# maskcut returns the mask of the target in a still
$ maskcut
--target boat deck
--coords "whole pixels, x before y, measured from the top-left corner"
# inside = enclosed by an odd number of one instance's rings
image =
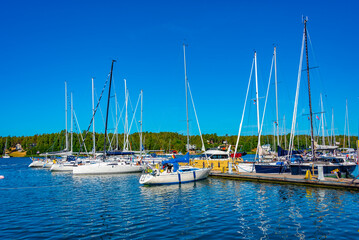
[[[340,178],[341,179],[335,178],[327,177],[323,180],[319,180],[313,176],[311,180],[307,179],[306,180],[304,175],[279,174],[271,174],[249,173],[224,173],[216,171],[212,171],[210,174],[211,177],[227,179],[248,181],[261,182],[273,183],[282,184],[288,184],[303,185],[315,187],[338,188],[346,190],[354,190],[359,191],[359,179],[355,179],[354,183],[352,179]]]

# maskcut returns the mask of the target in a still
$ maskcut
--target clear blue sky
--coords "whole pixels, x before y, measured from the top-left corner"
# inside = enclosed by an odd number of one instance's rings
[[[312,43],[310,64],[320,68],[312,71],[312,94],[314,111],[320,111],[318,94],[323,93],[328,127],[331,123],[331,108],[334,108],[336,133],[344,133],[345,99],[349,104],[350,131],[353,136],[358,134],[359,73],[357,69],[359,65],[358,1],[52,1],[14,1],[2,1],[0,12],[1,31],[0,40],[1,51],[0,60],[1,103],[0,136],[14,135],[18,136],[57,132],[65,128],[64,117],[64,81],[68,81],[68,91],[74,93],[74,107],[82,130],[87,129],[91,116],[91,77],[95,77],[96,91],[99,95],[110,69],[111,59],[117,59],[114,69],[115,88],[122,107],[124,97],[123,78],[127,79],[132,103],[136,102],[140,89],[144,90],[144,131],[171,131],[185,133],[185,97],[182,42],[187,42],[187,61],[188,75],[203,133],[237,134],[254,50],[258,53],[259,96],[265,96],[274,43],[278,46],[277,51],[280,115],[286,115],[286,127],[290,129],[298,68],[303,27],[302,14],[309,17],[308,28]],[[299,131],[308,132],[308,120],[299,114],[308,112],[306,79],[302,78],[298,123]],[[255,104],[249,104],[242,134],[255,134]],[[272,85],[264,133],[273,133],[272,121],[274,117],[274,91]],[[190,113],[191,134],[198,134],[192,109]],[[96,118],[98,132],[105,128],[99,114]],[[259,106],[263,108],[263,98]],[[104,101],[101,107],[105,110]]]

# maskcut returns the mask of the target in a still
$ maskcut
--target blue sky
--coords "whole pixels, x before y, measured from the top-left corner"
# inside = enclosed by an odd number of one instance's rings
[[[202,132],[224,134],[237,134],[241,116],[254,50],[258,53],[259,96],[265,96],[274,44],[277,45],[277,56],[280,115],[286,117],[286,127],[289,131],[292,117],[303,27],[302,14],[309,17],[308,28],[312,44],[309,52],[311,65],[320,67],[311,71],[313,108],[315,112],[320,111],[319,94],[323,92],[327,123],[331,126],[331,108],[334,112],[336,133],[344,133],[345,100],[349,103],[350,133],[356,136],[358,132],[359,74],[358,70],[359,41],[358,26],[359,22],[358,1],[110,1],[3,1],[0,11],[1,33],[0,73],[2,112],[0,123],[0,136],[14,135],[18,136],[57,132],[65,128],[64,111],[64,81],[68,81],[68,93],[73,92],[75,110],[82,131],[87,128],[91,117],[91,77],[95,77],[96,91],[99,95],[110,69],[111,59],[117,59],[114,69],[115,90],[122,108],[124,98],[123,79],[127,79],[131,100],[135,105],[140,89],[144,90],[144,130],[153,132],[166,131],[186,133],[185,97],[182,42],[186,42],[188,46],[186,50],[188,75]],[[309,132],[309,121],[300,114],[308,112],[306,78],[303,77],[299,103],[298,128],[300,132]],[[271,84],[264,130],[264,134],[273,132],[274,106],[274,88]],[[244,123],[243,134],[256,134],[255,106],[252,102],[247,110]],[[190,134],[198,134],[194,112],[190,110]],[[103,132],[103,120],[99,114],[96,118],[98,132]],[[101,105],[104,112],[105,106],[104,100]],[[261,98],[260,106],[262,112],[263,102]],[[135,116],[139,121],[139,111]],[[133,126],[132,132],[137,131]]]

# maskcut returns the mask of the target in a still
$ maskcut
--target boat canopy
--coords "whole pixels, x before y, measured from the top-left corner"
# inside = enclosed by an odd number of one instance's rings
[[[176,158],[172,158],[168,160],[162,161],[162,164],[168,164],[168,163],[172,164],[181,162],[188,163],[189,163],[189,151],[185,156]]]
[[[72,155],[68,155],[70,156],[67,156],[67,161],[76,161],[76,157]]]
[[[134,152],[129,152],[115,151],[107,151],[107,153],[106,151],[107,155],[134,155]]]

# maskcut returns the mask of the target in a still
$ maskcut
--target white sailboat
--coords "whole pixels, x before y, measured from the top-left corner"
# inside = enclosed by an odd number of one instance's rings
[[[6,138],[5,148],[4,146],[3,154],[2,158],[10,158],[10,157],[6,152],[7,144],[7,140]]]
[[[142,174],[139,183],[142,184],[149,185],[170,184],[174,184],[191,182],[201,180],[207,178],[210,172],[211,168],[198,168],[190,166],[179,166],[178,162],[189,163],[189,152],[184,157],[180,158],[175,158],[168,160],[162,162],[163,165],[163,169],[152,168],[149,164],[145,171],[145,174]]]
[[[180,166],[179,164],[180,162],[189,164],[189,152],[185,156],[180,158],[173,158],[168,160],[162,161],[162,169],[154,168],[148,165],[145,171],[141,176],[139,182],[141,184],[151,185],[162,184],[174,184],[190,182],[201,180],[207,178],[212,168],[199,168],[187,165],[185,166]],[[183,44],[184,58],[184,64],[186,95],[186,109],[187,137],[187,142],[186,147],[188,152],[190,149],[189,134],[188,106],[188,94],[189,86],[187,77],[186,66],[185,48],[185,44]],[[200,132],[202,143],[202,148],[204,151],[204,145],[202,137],[201,132]],[[196,116],[198,127],[199,127],[197,115]]]
[[[237,138],[234,154],[233,153],[234,160],[236,155],[239,143],[239,139],[241,135],[241,131],[242,129],[245,112],[248,96],[249,91],[252,77],[253,69],[253,67],[255,71],[256,89],[256,96],[257,114],[257,118],[258,134],[259,132],[259,101],[258,96],[257,75],[257,66],[256,53],[255,51],[250,74],[246,95],[240,124],[238,133]],[[254,163],[234,161],[234,165],[235,169],[239,172],[243,173],[248,172],[255,172]]]
[[[307,17],[304,20],[304,27],[302,45],[301,55],[300,60],[300,67],[298,72],[297,91],[296,95],[295,106],[293,116],[292,129],[295,124],[296,118],[297,105],[299,93],[300,79],[300,74],[302,66],[303,52],[304,46],[306,51],[306,68],[308,84],[309,107],[310,113],[311,137],[311,150],[312,152],[311,157],[311,161],[306,162],[292,163],[290,166],[292,176],[293,175],[301,175],[305,174],[309,170],[311,169],[313,176],[318,169],[319,166],[323,168],[324,175],[329,174],[335,170],[348,175],[353,172],[357,165],[355,162],[345,161],[343,158],[334,156],[318,156],[315,154],[315,150],[318,150],[319,145],[314,142],[313,125],[313,115],[311,102],[310,81],[308,54],[307,35]],[[293,134],[291,134],[291,141],[290,148],[292,148],[293,142]],[[334,149],[337,146],[327,146]],[[323,142],[325,142],[324,137],[323,138]]]
[[[72,172],[74,167],[78,167],[78,163],[79,163],[74,156],[68,155],[70,156],[65,156],[65,158],[61,161],[52,165],[52,166],[49,171],[56,172]],[[93,149],[92,151],[93,155],[93,159],[84,159],[80,161],[81,163],[86,164],[94,161],[96,157],[95,148],[95,122],[94,117],[92,122],[93,132]],[[71,94],[71,136],[73,133],[73,122],[74,114],[72,96]],[[94,116],[94,80],[92,77],[92,113]],[[73,151],[73,144],[72,135],[71,138],[71,154]]]
[[[61,152],[57,154],[49,154],[47,153],[39,155],[45,156],[45,158],[44,159],[40,158],[32,158],[32,163],[27,167],[36,168],[51,168],[54,163],[51,159],[48,159],[47,155],[61,155],[67,152],[68,152],[69,148],[67,125],[67,83],[65,80],[65,133],[66,147],[63,152]]]
[[[107,107],[105,127],[104,146],[104,150],[103,161],[90,164],[80,165],[77,167],[73,168],[73,175],[80,175],[103,174],[110,174],[127,173],[140,172],[143,170],[143,166],[135,163],[132,161],[109,161],[106,159],[107,151],[107,147],[106,143],[107,139],[107,130],[108,116],[111,93],[112,76],[114,60],[112,60],[111,70],[110,75],[109,92],[108,96]],[[125,88],[126,94],[125,98],[127,102],[127,88]]]

